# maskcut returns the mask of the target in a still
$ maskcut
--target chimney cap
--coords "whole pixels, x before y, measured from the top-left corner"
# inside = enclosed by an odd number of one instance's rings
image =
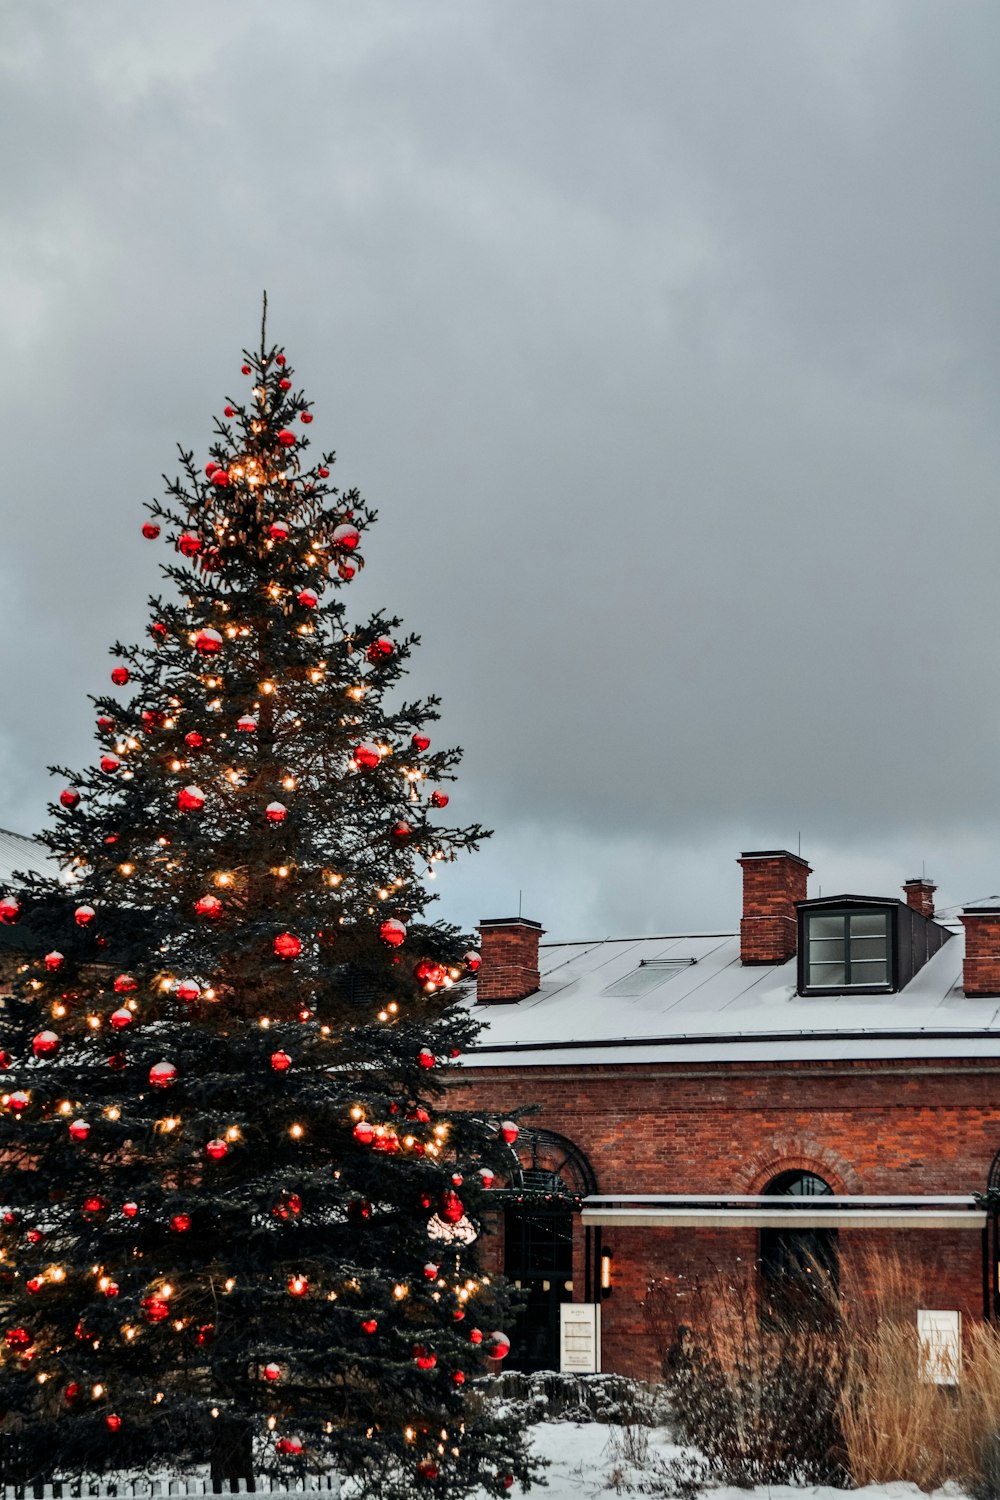
[[[981,903],[974,905],[963,907],[961,914],[963,917],[967,915],[981,915],[996,916],[1000,915],[1000,899],[991,904]]]
[[[543,931],[541,923],[517,915],[518,917],[481,919],[478,925],[480,931],[488,928],[520,926]]]
[[[776,849],[772,850],[755,850],[742,852],[738,858],[737,863],[745,860],[782,858],[797,862],[808,869],[808,862],[800,856],[785,849]]]
[[[935,890],[937,889],[936,883],[932,880],[926,877],[915,877],[904,881],[904,888],[913,887],[924,887]]]

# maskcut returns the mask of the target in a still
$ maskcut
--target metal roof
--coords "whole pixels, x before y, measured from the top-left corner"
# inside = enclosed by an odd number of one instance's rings
[[[463,1067],[526,1067],[669,1062],[687,1064],[738,1058],[749,1061],[873,1058],[1000,1057],[1000,999],[968,999],[961,988],[965,933],[959,922],[941,922],[953,935],[898,994],[799,996],[795,958],[779,966],[743,966],[738,934],[701,933],[540,945],[540,990],[519,1003],[478,1005],[469,997],[474,1015],[485,1023],[478,1045],[462,1058]],[[633,996],[623,995],[621,982],[642,965],[667,959],[695,961],[678,965],[654,988]]]

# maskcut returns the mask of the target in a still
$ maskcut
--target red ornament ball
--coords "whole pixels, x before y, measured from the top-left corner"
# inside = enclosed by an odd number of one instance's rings
[[[241,367],[241,373],[248,376],[251,372],[251,367],[247,364],[243,364]]]
[[[276,936],[273,942],[273,950],[276,957],[285,961],[294,959],[300,956],[302,949],[302,944],[299,938],[288,932],[284,932]]]
[[[186,557],[195,557],[202,551],[203,545],[202,539],[194,533],[188,531],[181,534],[177,544],[178,550]]]
[[[462,1385],[465,1383],[466,1377],[463,1371],[459,1370],[455,1370],[452,1375],[452,1382],[457,1385]]]
[[[479,1175],[484,1189],[491,1189],[496,1178],[494,1172],[488,1167],[485,1166],[479,1169]]]
[[[430,799],[433,806],[437,808],[443,808],[448,805],[449,799],[448,795],[440,791],[435,790],[432,794]]]
[[[141,532],[143,537],[150,540],[156,539],[160,534],[160,526],[152,521],[148,521],[142,524]]]
[[[446,977],[446,971],[443,965],[431,959],[423,959],[417,963],[414,969],[414,975],[420,984],[427,984],[440,985]]]
[[[377,1329],[377,1320],[373,1318],[362,1321],[361,1325],[362,1331],[369,1335],[374,1334]]]
[[[276,356],[276,362],[280,367],[284,367],[286,363],[286,357],[282,352]]]
[[[458,1195],[449,1189],[442,1192],[439,1198],[437,1209],[438,1215],[446,1224],[457,1224],[464,1216],[464,1205]]]
[[[478,950],[471,949],[466,952],[463,957],[463,961],[465,965],[471,973],[476,973],[481,966],[481,956]]]
[[[339,577],[344,581],[348,581],[354,577],[357,571],[359,565],[357,561],[348,557],[343,559],[338,562],[337,569]]]
[[[223,640],[221,633],[213,628],[203,628],[198,631],[195,637],[194,644],[195,648],[201,656],[206,657],[217,654],[222,650]]]
[[[286,377],[279,380],[279,388],[282,390],[286,390],[290,389],[292,383],[290,379]]]
[[[30,1101],[28,1094],[22,1091],[16,1091],[8,1095],[7,1106],[14,1114],[19,1114],[28,1108]]]
[[[100,763],[100,767],[102,771],[108,774],[114,774],[120,767],[120,761],[118,757],[111,753],[106,753],[101,756]]]
[[[321,466],[317,470],[317,476],[324,479],[329,477],[329,468]]]
[[[332,534],[333,545],[345,551],[352,551],[357,548],[360,541],[360,531],[351,523],[342,523],[335,528]]]
[[[149,633],[158,640],[163,641],[167,636],[167,626],[162,622],[153,622],[149,627]]]
[[[81,799],[80,793],[74,789],[68,788],[61,791],[59,800],[62,806],[71,810],[77,806]]]
[[[375,1134],[375,1130],[369,1121],[359,1120],[355,1125],[353,1129],[354,1138],[362,1145],[369,1145],[373,1141]]]
[[[72,1122],[69,1128],[69,1134],[71,1139],[75,1142],[81,1142],[86,1141],[89,1136],[91,1128],[89,1123],[81,1119]]]
[[[434,1053],[428,1047],[422,1047],[418,1053],[418,1059],[419,1066],[425,1069],[432,1069],[436,1064],[436,1059]]]
[[[194,908],[196,915],[205,919],[214,920],[222,917],[224,909],[221,899],[212,894],[205,894],[196,901]]]
[[[113,726],[114,720],[106,715],[101,714],[96,720],[97,726],[100,730],[108,730]]]
[[[278,1072],[282,1072],[286,1071],[290,1068],[292,1061],[291,1057],[283,1051],[279,1050],[271,1054],[270,1061],[270,1065],[273,1070]]]
[[[177,1079],[177,1069],[171,1062],[161,1061],[151,1067],[149,1074],[149,1083],[156,1088],[165,1088],[171,1086]]]
[[[123,1204],[122,1209],[123,1216],[129,1219],[134,1219],[138,1213],[138,1205],[133,1201],[129,1201]]]
[[[228,1146],[225,1140],[218,1138],[214,1138],[206,1144],[206,1152],[210,1159],[217,1161],[223,1159],[228,1153]]]
[[[278,1439],[275,1445],[275,1449],[277,1453],[283,1456],[300,1456],[303,1450],[303,1446],[300,1439],[292,1437],[283,1437]]]
[[[204,805],[205,795],[201,789],[193,784],[179,790],[177,799],[179,810],[183,812],[196,812],[201,811]]]
[[[175,992],[179,1000],[188,1003],[194,1002],[200,997],[201,991],[199,984],[190,978],[177,983]]]
[[[32,1049],[35,1056],[40,1057],[54,1056],[59,1050],[61,1044],[58,1035],[50,1030],[43,1030],[34,1037],[32,1043]]]
[[[380,925],[379,932],[381,938],[389,947],[398,947],[405,941],[406,933],[405,925],[399,919],[389,918]]]
[[[426,1262],[423,1268],[423,1274],[426,1279],[433,1280],[437,1277],[439,1268],[436,1263]]]
[[[235,409],[231,406],[228,405],[224,407],[224,415],[228,418],[233,418],[236,414]]]
[[[505,1143],[510,1144],[514,1144],[518,1138],[520,1132],[517,1123],[509,1119],[501,1122],[500,1129],[501,1136]]]
[[[51,972],[56,972],[63,966],[64,960],[64,955],[55,949],[45,955],[44,962],[46,969]]]
[[[425,1459],[420,1462],[417,1466],[417,1473],[420,1478],[428,1482],[432,1482],[437,1480],[439,1476],[439,1469],[437,1464],[433,1460]]]
[[[230,482],[230,477],[228,472],[225,468],[219,467],[214,470],[210,477],[212,484],[218,488],[225,488],[229,486]]]
[[[189,1231],[191,1227],[191,1219],[189,1215],[185,1213],[179,1213],[172,1216],[170,1220],[170,1226],[173,1231],[179,1233],[184,1233]]]
[[[381,759],[380,751],[377,745],[370,741],[364,741],[355,747],[352,758],[356,767],[370,769],[378,765]]]
[[[412,743],[415,749],[420,752],[424,752],[430,747],[431,741],[427,735],[420,733],[415,733],[412,737]]]
[[[313,419],[313,415],[308,412],[303,412],[300,417],[303,424],[308,425],[312,423]]]
[[[258,722],[256,717],[252,715],[243,715],[237,721],[236,727],[238,732],[245,733],[255,733],[258,726]]]
[[[299,605],[305,608],[311,609],[315,608],[318,602],[318,596],[315,591],[309,588],[304,588],[297,594],[297,601]]]
[[[196,749],[201,748],[204,744],[204,738],[202,734],[196,730],[192,730],[187,733],[184,738],[187,746],[192,749]]]
[[[166,1299],[152,1296],[142,1300],[141,1305],[148,1321],[152,1323],[163,1322],[170,1314],[170,1305]]]
[[[269,526],[269,534],[272,540],[277,541],[282,541],[286,540],[289,534],[289,525],[284,521],[276,520]]]
[[[307,1277],[300,1275],[296,1275],[289,1279],[288,1286],[288,1291],[292,1296],[301,1297],[307,1295],[309,1290],[309,1282]]]
[[[281,823],[286,819],[288,810],[283,804],[277,801],[273,801],[266,806],[265,811],[266,820],[273,823]]]
[[[135,991],[137,987],[137,982],[130,974],[122,973],[115,978],[113,985],[114,992],[117,994],[129,993]]]
[[[265,1365],[263,1371],[264,1378],[270,1382],[274,1382],[280,1379],[281,1375],[281,1366],[272,1362]]]
[[[393,643],[388,637],[380,637],[369,645],[366,652],[367,659],[374,664],[392,656],[395,648]]]
[[[422,1345],[416,1344],[412,1346],[412,1355],[418,1368],[422,1370],[429,1370],[435,1368],[437,1363],[436,1354]]]
[[[117,667],[111,671],[111,680],[115,685],[122,686],[128,683],[130,679],[130,674],[127,668],[123,667]]]
[[[482,1331],[477,1328],[474,1328],[469,1331],[469,1342],[475,1345],[481,1345],[483,1341],[483,1336]]]
[[[34,1295],[38,1294],[43,1288],[45,1284],[43,1277],[35,1276],[26,1281],[25,1285],[25,1289],[29,1294]]]
[[[75,909],[74,915],[76,924],[81,927],[87,927],[93,922],[96,915],[95,909],[91,906],[87,905],[82,905]]]
[[[33,1343],[33,1337],[24,1326],[17,1326],[6,1330],[4,1337],[8,1348],[15,1350],[23,1350],[31,1347]]]
[[[497,1360],[502,1360],[508,1355],[511,1347],[509,1338],[503,1331],[495,1330],[489,1336],[486,1350],[488,1357]]]
[[[413,830],[411,825],[404,820],[400,820],[394,826],[392,830],[392,836],[396,838],[404,838],[412,834]]]
[[[12,1060],[11,1056],[6,1050],[0,1049],[0,1070],[6,1070],[10,1067]]]
[[[166,717],[165,711],[158,709],[145,709],[142,713],[142,722],[144,727],[149,730],[163,727]]]
[[[110,1024],[112,1028],[117,1031],[123,1030],[132,1024],[134,1019],[133,1014],[127,1007],[121,1007],[113,1012],[110,1017]]]
[[[276,434],[278,444],[285,448],[290,448],[295,446],[296,440],[295,434],[285,427]]]

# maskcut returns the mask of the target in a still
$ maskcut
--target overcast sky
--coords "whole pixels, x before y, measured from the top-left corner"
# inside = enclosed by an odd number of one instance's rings
[[[1000,892],[1000,123],[995,99],[1000,10],[978,0],[682,0],[175,0],[155,7],[128,0],[5,0],[0,9],[0,303],[2,396],[0,826],[28,833],[44,822],[49,762],[82,763],[92,756],[90,693],[107,684],[109,642],[140,633],[161,550],[140,540],[141,510],[182,441],[200,453],[258,327],[260,291],[316,410],[316,441],[338,448],[337,482],[357,485],[382,514],[353,597],[359,614],[382,603],[424,636],[411,682],[445,697],[444,738],[467,748],[453,811],[496,828],[491,844],[441,879],[442,914],[467,925],[522,908],[558,938],[729,928],[738,920],[740,849],[800,845],[816,870],[810,891],[889,894],[925,864],[945,905]]]

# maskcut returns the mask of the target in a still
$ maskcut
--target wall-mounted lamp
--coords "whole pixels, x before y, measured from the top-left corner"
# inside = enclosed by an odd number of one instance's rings
[[[605,1248],[600,1255],[600,1287],[602,1296],[609,1296],[612,1289],[612,1252]]]

